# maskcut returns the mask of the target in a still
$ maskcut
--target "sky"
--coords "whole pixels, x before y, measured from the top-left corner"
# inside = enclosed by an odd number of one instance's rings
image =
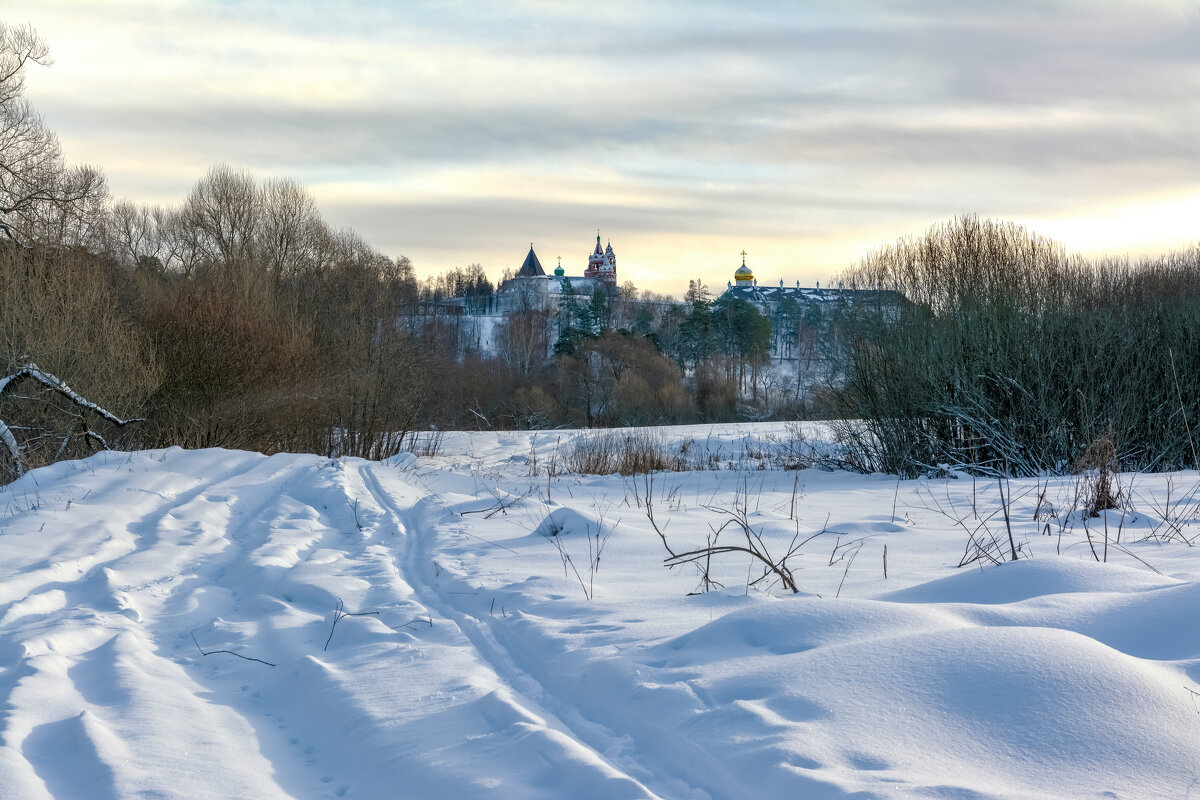
[[[422,276],[477,262],[493,276],[521,264],[531,242],[548,270],[560,255],[568,274],[581,274],[598,232],[615,250],[619,277],[645,289],[680,294],[692,278],[721,288],[741,261],[742,250],[761,283],[828,280],[872,250],[964,213],[1014,221],[1084,254],[1150,254],[1200,243],[1200,0],[837,0],[805,2],[568,2],[564,0],[351,2],[236,0],[5,0],[0,21],[33,24],[52,48],[55,64],[28,71],[27,95],[61,139],[68,161],[102,166],[114,196],[146,203],[177,205],[212,164],[224,163],[305,184],[332,225],[352,228],[388,256],[408,255]]]

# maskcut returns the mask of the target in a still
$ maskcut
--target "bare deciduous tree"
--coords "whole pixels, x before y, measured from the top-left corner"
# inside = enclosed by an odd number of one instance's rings
[[[32,27],[25,25],[12,27],[0,22],[0,231],[10,240],[25,244],[38,240],[75,244],[87,242],[99,218],[99,204],[108,195],[104,175],[97,169],[86,166],[66,167],[58,140],[25,96],[25,68],[30,62],[46,66],[52,63],[48,46]]]
[[[550,347],[548,315],[544,312],[530,310],[510,314],[497,327],[496,337],[497,349],[501,357],[516,374],[523,376],[528,376],[545,362]]]
[[[276,285],[286,278],[310,273],[323,267],[320,257],[328,245],[331,234],[318,212],[315,202],[307,190],[296,181],[288,179],[268,179],[261,188],[261,219],[258,232],[258,246],[263,264]]]
[[[258,192],[254,179],[248,171],[222,164],[210,168],[208,174],[195,185],[185,202],[182,215],[189,243],[197,254],[212,266],[229,275],[252,260],[260,208]]]

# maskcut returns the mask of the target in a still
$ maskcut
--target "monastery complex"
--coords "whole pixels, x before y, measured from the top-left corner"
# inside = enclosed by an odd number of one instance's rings
[[[497,293],[496,311],[503,313],[532,309],[554,310],[562,297],[569,295],[591,297],[597,288],[613,293],[619,285],[616,257],[610,241],[605,247],[598,232],[596,242],[582,275],[568,276],[560,262],[550,275],[543,268],[532,244],[521,267],[513,277],[503,282]],[[717,299],[724,297],[741,299],[751,303],[769,317],[784,300],[791,299],[802,306],[854,300],[865,294],[863,290],[821,287],[818,281],[814,287],[802,287],[798,280],[794,286],[786,286],[781,279],[777,285],[760,284],[746,262],[746,254],[743,250],[741,266],[736,269],[724,292]]]

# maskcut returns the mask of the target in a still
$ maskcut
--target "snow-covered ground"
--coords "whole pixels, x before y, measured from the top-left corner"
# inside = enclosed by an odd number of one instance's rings
[[[781,441],[785,425],[665,429],[663,439],[743,468],[634,477],[557,475],[573,433],[447,434],[440,456],[383,463],[209,450],[104,454],[35,471],[0,492],[0,798],[746,798],[750,797],[1139,798],[1200,796],[1200,550],[1184,541],[1200,536],[1196,474],[1120,476],[1128,509],[1087,521],[1075,510],[1076,479],[1011,482],[1010,523],[1022,560],[997,566],[972,558],[971,531],[998,554],[1011,551],[996,484],[969,478],[905,481],[882,475],[755,469],[754,453]],[[708,576],[722,586],[706,593],[697,566],[664,567],[665,547],[647,515],[647,496],[655,522],[677,554],[701,546],[725,524],[717,544],[745,544],[739,517],[776,557],[802,542],[790,563],[800,594],[769,582],[744,552],[715,555]]]

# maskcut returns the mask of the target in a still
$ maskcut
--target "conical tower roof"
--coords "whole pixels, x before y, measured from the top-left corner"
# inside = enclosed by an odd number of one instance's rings
[[[517,273],[517,277],[533,277],[546,275],[535,253],[531,242],[529,252],[524,261],[523,265]]]

